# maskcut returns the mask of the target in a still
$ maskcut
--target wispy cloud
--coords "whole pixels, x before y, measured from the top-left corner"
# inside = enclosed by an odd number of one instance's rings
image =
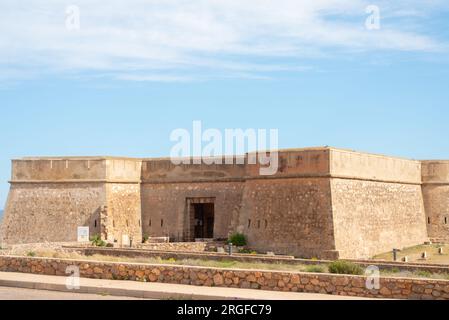
[[[442,8],[447,9],[447,4],[440,0],[418,1],[376,1],[385,19],[380,30],[370,31],[365,28],[366,8],[370,2],[363,0],[194,0],[145,0],[122,1],[76,0],[72,3],[57,1],[30,0],[24,3],[13,0],[2,0],[0,7],[0,67],[1,79],[45,74],[106,73],[115,79],[131,81],[191,81],[199,74],[263,78],[272,72],[303,71],[309,68],[307,59],[333,55],[337,52],[363,52],[380,50],[430,52],[441,50],[445,45],[419,28],[415,20]],[[73,4],[80,9],[80,30],[66,29],[66,7]]]

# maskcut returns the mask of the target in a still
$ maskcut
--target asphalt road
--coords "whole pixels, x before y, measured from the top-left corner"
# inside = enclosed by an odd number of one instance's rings
[[[0,300],[140,300],[133,298],[121,297],[105,296],[93,294],[73,293],[50,291],[42,290],[26,289],[18,288],[0,287]]]

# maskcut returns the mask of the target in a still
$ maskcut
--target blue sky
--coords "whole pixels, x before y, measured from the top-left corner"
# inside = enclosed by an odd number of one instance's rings
[[[187,1],[110,1],[107,7],[101,1],[28,1],[26,5],[4,0],[0,5],[0,209],[6,201],[11,158],[40,155],[83,155],[168,156],[172,145],[168,137],[175,128],[191,129],[193,120],[201,120],[206,128],[278,128],[280,148],[326,145],[420,159],[449,159],[448,121],[449,117],[449,5],[443,1],[340,1],[328,0],[306,1]],[[364,22],[370,14],[365,11],[367,5],[376,5],[380,11],[380,29],[368,30]],[[75,4],[79,11],[79,29],[68,29],[67,22],[74,11],[67,6]]]

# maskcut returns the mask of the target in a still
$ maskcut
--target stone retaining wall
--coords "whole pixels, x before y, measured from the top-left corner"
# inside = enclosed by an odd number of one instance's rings
[[[366,288],[366,278],[361,276],[339,275],[257,270],[246,270],[211,268],[186,266],[122,263],[60,259],[0,256],[0,271],[30,273],[48,275],[66,275],[65,271],[68,266],[79,266],[81,277],[101,279],[110,279],[155,282],[205,286],[244,288],[293,292],[304,292],[382,298],[411,299],[449,299],[449,280],[440,280],[401,278],[380,278],[380,290],[370,290]]]
[[[217,246],[223,246],[223,243],[211,242],[180,242],[164,243],[151,243],[139,244],[138,248],[147,250],[162,251],[175,251],[198,252],[203,252],[212,250],[217,248]]]

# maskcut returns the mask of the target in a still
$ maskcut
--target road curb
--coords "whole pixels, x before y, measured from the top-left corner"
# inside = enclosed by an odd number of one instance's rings
[[[6,280],[0,279],[0,287],[4,287],[28,289],[52,291],[87,294],[93,294],[107,296],[127,297],[147,299],[170,300],[241,300],[237,298],[199,294],[192,294],[168,292],[149,290],[141,290],[117,288],[106,287],[84,286],[76,290],[70,290],[65,285],[52,283],[12,280]]]

